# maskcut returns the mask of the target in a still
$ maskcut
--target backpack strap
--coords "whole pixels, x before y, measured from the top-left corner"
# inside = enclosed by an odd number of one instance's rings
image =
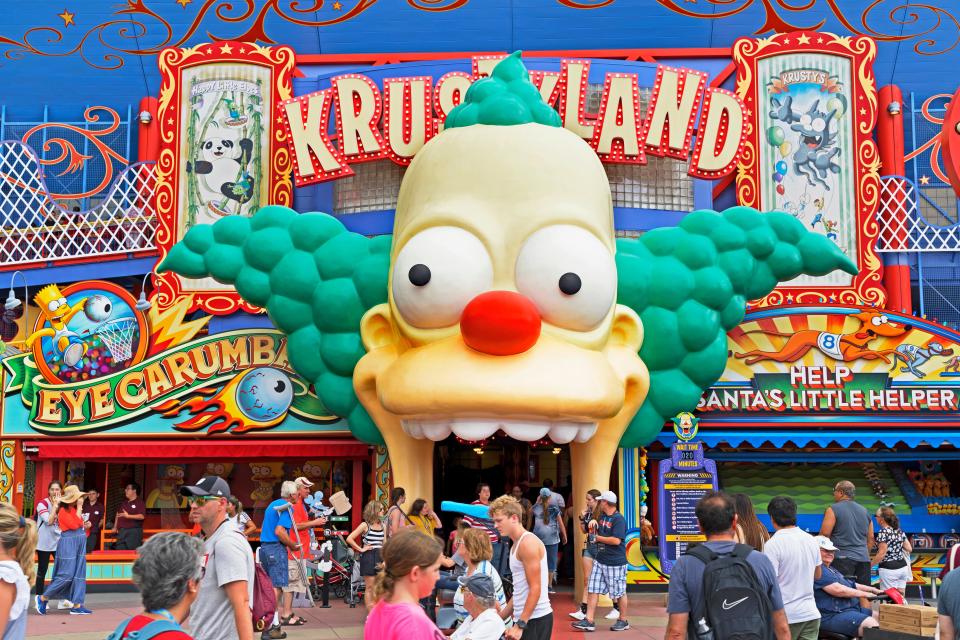
[[[130,632],[126,637],[129,640],[148,640],[165,632],[182,631],[182,628],[176,623],[169,620],[162,619],[152,621],[138,630]],[[125,630],[132,618],[128,618],[120,623],[120,624],[110,636],[106,640],[120,640],[124,638]]]
[[[750,553],[755,550],[751,546],[746,544],[737,543],[734,548],[730,555],[733,557],[746,560]]]
[[[705,546],[705,544],[700,544],[691,548],[688,548],[686,554],[698,559],[706,565],[720,557],[717,553]]]

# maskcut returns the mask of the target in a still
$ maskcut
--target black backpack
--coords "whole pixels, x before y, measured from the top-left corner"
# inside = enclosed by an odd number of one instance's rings
[[[767,593],[747,559],[753,548],[747,545],[737,544],[730,554],[719,555],[701,543],[687,552],[705,564],[703,576],[703,596],[700,603],[696,603],[694,612],[690,620],[688,638],[703,638],[703,629],[698,623],[703,618],[712,631],[713,640],[772,640],[774,636],[771,618],[772,604]]]

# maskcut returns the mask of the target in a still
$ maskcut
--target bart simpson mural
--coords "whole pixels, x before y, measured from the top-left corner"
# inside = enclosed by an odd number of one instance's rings
[[[36,340],[43,337],[50,337],[53,344],[54,358],[61,359],[68,366],[78,366],[88,349],[88,345],[76,332],[69,329],[68,325],[74,316],[84,310],[87,298],[82,299],[71,307],[67,302],[65,297],[57,286],[51,284],[41,289],[33,298],[42,316],[50,325],[30,334],[25,341],[26,347],[31,348]]]
[[[766,296],[778,283],[803,273],[821,275],[838,268],[853,273],[856,269],[834,244],[786,213],[762,214],[750,208],[692,212],[677,227],[654,230],[637,239],[614,241],[611,197],[606,174],[592,148],[561,125],[557,113],[543,101],[516,53],[470,87],[464,103],[450,112],[443,131],[418,151],[402,182],[392,235],[369,239],[349,232],[332,216],[267,206],[250,219],[236,216],[191,229],[160,266],[191,278],[211,277],[235,285],[242,298],[266,309],[276,326],[289,335],[290,362],[331,411],[347,419],[356,438],[387,445],[395,483],[413,496],[433,497],[433,445],[453,434],[467,440],[481,440],[501,429],[517,440],[532,441],[545,437],[570,445],[575,494],[607,486],[616,448],[649,444],[669,416],[694,408],[702,392],[724,372],[727,355],[726,333],[743,318],[746,300]]]

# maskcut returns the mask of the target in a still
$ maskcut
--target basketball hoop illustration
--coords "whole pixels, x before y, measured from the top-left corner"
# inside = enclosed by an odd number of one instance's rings
[[[110,353],[116,363],[125,362],[131,358],[133,338],[138,330],[138,321],[134,318],[126,317],[103,323],[95,330]]]

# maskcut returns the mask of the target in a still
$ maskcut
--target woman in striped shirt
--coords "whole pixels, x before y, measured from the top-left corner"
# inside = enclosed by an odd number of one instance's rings
[[[372,586],[381,562],[381,551],[386,535],[386,531],[382,520],[384,516],[383,506],[377,501],[373,500],[368,502],[363,511],[363,521],[347,538],[347,544],[359,553],[360,573],[364,580],[365,586],[365,604],[368,610],[376,603],[372,599]],[[362,546],[357,540],[362,539]]]

